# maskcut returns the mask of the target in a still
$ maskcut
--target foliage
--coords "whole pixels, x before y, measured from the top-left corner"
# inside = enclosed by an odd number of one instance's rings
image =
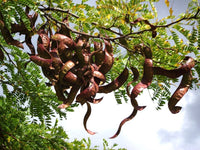
[[[106,75],[108,81],[114,80],[127,64],[129,68],[133,66],[139,69],[140,75],[138,82],[132,84],[133,88],[142,78],[144,57],[133,46],[143,43],[152,49],[154,66],[158,66],[168,69],[173,69],[179,67],[183,59],[186,55],[190,55],[195,59],[196,65],[192,70],[194,76],[191,88],[199,88],[200,70],[200,57],[199,53],[200,41],[200,9],[198,1],[194,0],[190,2],[186,11],[178,17],[173,15],[173,10],[170,6],[169,1],[164,1],[169,10],[169,15],[162,18],[158,18],[158,13],[156,9],[156,4],[158,0],[147,1],[137,0],[97,0],[95,6],[90,6],[88,0],[83,0],[79,3],[69,0],[34,0],[0,0],[0,7],[1,12],[0,21],[0,28],[6,27],[12,34],[12,24],[24,24],[31,36],[35,35],[40,27],[47,22],[50,27],[55,31],[59,29],[62,23],[62,19],[67,16],[69,17],[70,27],[69,29],[72,33],[72,39],[81,34],[86,34],[91,38],[90,42],[106,39],[111,41],[114,49],[115,62],[112,69]],[[73,111],[73,107],[77,106],[76,102],[64,112],[57,108],[60,103],[51,88],[46,86],[45,81],[38,66],[33,63],[28,63],[29,59],[29,50],[23,50],[7,42],[1,31],[0,36],[0,50],[6,57],[1,56],[0,67],[0,82],[2,91],[0,99],[0,105],[1,117],[4,121],[0,123],[1,145],[2,149],[22,148],[27,149],[33,149],[39,147],[53,149],[61,149],[68,148],[81,149],[81,146],[86,149],[85,145],[91,142],[84,139],[81,142],[76,140],[71,143],[65,142],[68,137],[61,127],[58,127],[56,122],[54,127],[51,126],[52,118],[58,115],[61,119],[66,118],[66,111]],[[157,101],[159,109],[166,103],[171,94],[170,89],[173,83],[178,82],[178,80],[156,75],[148,89],[155,91],[151,100]],[[31,23],[25,11],[25,7],[28,7],[31,11],[39,14],[41,20],[36,22],[35,28],[31,28]],[[128,100],[124,85],[115,91],[115,95],[117,103],[122,103],[121,99]],[[23,43],[25,39],[23,36],[17,36],[13,33],[11,36]],[[129,76],[127,83],[131,81],[133,77]],[[105,140],[104,142],[104,149],[108,148]],[[137,18],[143,18],[139,22]],[[4,18],[3,23],[1,18]],[[46,146],[51,145],[51,147]]]

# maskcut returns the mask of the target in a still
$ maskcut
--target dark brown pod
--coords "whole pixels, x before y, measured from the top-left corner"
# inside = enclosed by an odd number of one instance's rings
[[[68,46],[69,47],[73,49],[76,44],[75,43],[72,39],[62,34],[57,33],[55,34],[50,38],[55,41],[62,42]]]
[[[108,45],[108,41],[107,43],[106,41],[105,46],[104,53],[105,51],[104,61],[102,65],[100,66],[99,71],[103,73],[104,74],[106,74],[109,70],[110,72],[110,70],[112,67],[114,62],[114,58],[112,52],[112,48],[110,46],[112,45]],[[109,53],[108,50],[107,49],[109,49]]]
[[[43,44],[43,46],[47,49],[45,50],[49,51],[50,45],[50,38],[48,37],[48,33],[46,32],[44,28],[45,28],[45,25],[44,25],[39,29],[38,33],[39,35],[38,40],[38,44],[41,43],[39,44]]]
[[[77,83],[77,79],[78,80],[76,75],[70,71],[68,71],[65,75],[63,79],[63,83],[62,81],[63,84],[71,85],[75,85]]]
[[[91,131],[88,129],[87,128],[87,121],[89,117],[91,114],[91,107],[89,103],[87,102],[86,101],[87,107],[87,111],[84,117],[83,123],[84,125],[85,130],[90,134],[93,135],[97,133]]]
[[[136,101],[135,99],[139,94],[141,92],[145,89],[151,84],[153,77],[153,61],[150,59],[145,59],[144,67],[144,71],[143,76],[141,82],[138,83],[133,89],[131,93],[131,100],[133,104],[135,103],[136,105]],[[138,110],[142,110],[146,107],[144,106],[136,106],[134,107]]]
[[[102,48],[102,43],[97,43],[99,42],[94,41],[94,49],[95,53],[94,56],[95,61],[94,59],[96,65],[98,65],[96,66],[102,65],[102,64],[104,60],[105,54]]]
[[[104,76],[101,72],[94,70],[93,72],[93,76],[98,79],[103,83],[101,84],[105,83],[106,79],[105,74]]]
[[[109,93],[121,87],[126,81],[128,77],[128,75],[129,73],[127,68],[125,67],[123,71],[115,80],[108,84],[104,86],[99,86],[99,90],[98,93]]]
[[[126,89],[127,94],[130,98],[129,86],[134,82],[138,80],[139,76],[139,70],[138,72],[137,68],[133,67],[131,67],[131,71],[132,71],[134,77],[132,81],[127,84]]]
[[[75,65],[76,64],[72,61],[70,60],[66,62],[62,67],[60,71],[59,76],[60,80],[62,80],[69,70],[73,68]]]
[[[52,62],[52,60],[50,59],[45,59],[38,56],[30,56],[30,60],[34,62],[36,64],[42,67],[44,67],[49,68],[51,66]]]
[[[74,100],[78,91],[79,91],[81,84],[82,84],[81,81],[77,81],[77,84],[73,85],[68,95],[67,99],[64,100],[63,104],[59,105],[58,108],[63,109],[64,109],[70,106]]]
[[[86,101],[94,99],[95,96],[98,91],[98,86],[95,82],[93,77],[90,81],[89,86],[82,91],[81,92],[76,98],[76,102],[82,103],[80,104],[83,105]]]
[[[51,56],[47,49],[45,48],[43,44],[39,43],[37,45],[37,51],[39,56],[46,59],[51,59]]]
[[[70,31],[67,27],[69,27],[69,25],[68,16],[67,16],[61,21],[66,25],[61,25],[61,27],[59,31],[57,32],[64,35],[70,38],[71,38]]]
[[[192,80],[192,72],[191,70],[187,73],[183,74],[183,76],[181,82],[179,86],[169,100],[168,105],[169,109],[173,114],[178,113],[181,109],[181,107],[180,106],[176,106],[176,105],[185,94],[188,90],[191,84]]]
[[[111,137],[109,138],[111,139],[115,138],[120,134],[122,126],[128,121],[134,118],[136,115],[138,111],[138,110],[134,108],[131,114],[126,118],[122,120],[120,124],[116,133]],[[137,107],[138,105],[136,101],[134,104],[132,102],[132,106]]]
[[[169,70],[163,69],[165,68],[157,67],[153,67],[154,76],[155,75],[162,75],[166,76],[170,78],[176,78],[190,71],[192,67],[193,68],[195,66],[195,62],[193,58],[188,56],[186,56],[184,60],[185,62],[186,63],[182,64],[180,68]]]

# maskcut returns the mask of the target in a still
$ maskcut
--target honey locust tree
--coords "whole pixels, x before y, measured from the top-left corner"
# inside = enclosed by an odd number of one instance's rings
[[[68,111],[73,111],[73,107],[86,104],[88,109],[85,115],[83,123],[86,130],[89,134],[96,134],[87,128],[87,121],[91,112],[91,103],[97,104],[105,99],[94,97],[100,93],[107,93],[114,92],[116,102],[120,104],[124,101],[126,102],[130,100],[133,107],[132,113],[120,123],[118,130],[111,138],[117,137],[123,124],[135,117],[138,111],[142,110],[147,106],[140,106],[136,100],[138,95],[145,89],[153,90],[152,100],[158,103],[158,110],[166,103],[173,114],[177,113],[182,109],[177,104],[189,89],[195,89],[199,88],[199,84],[200,66],[199,61],[200,31],[200,9],[198,1],[193,0],[189,2],[187,10],[178,16],[174,16],[172,6],[168,0],[165,0],[165,4],[169,11],[169,15],[159,19],[156,7],[159,0],[146,1],[136,0],[97,0],[95,5],[90,5],[87,0],[83,0],[78,3],[71,0],[45,0],[41,1],[37,0],[33,1],[29,0],[1,0],[0,23],[1,37],[0,50],[1,58],[0,81],[2,91],[0,105],[3,121],[0,127],[1,147],[5,149],[10,149],[18,147],[28,147],[32,148],[40,146],[45,148],[49,147],[53,149],[65,149],[73,146],[77,147],[81,146],[86,148],[90,146],[90,141],[85,140],[68,143],[66,134],[61,127],[57,126],[57,120],[52,127],[52,120],[57,114],[61,119],[65,119]],[[180,84],[173,94],[170,91],[172,84],[177,82],[182,77]],[[62,112],[60,109],[66,109]]]

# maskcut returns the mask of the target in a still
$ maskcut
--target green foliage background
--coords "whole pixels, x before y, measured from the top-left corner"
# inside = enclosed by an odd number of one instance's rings
[[[23,9],[27,6],[33,11],[39,13],[41,20],[36,23],[36,30],[39,29],[49,18],[49,24],[55,31],[64,17],[69,13],[69,20],[73,38],[79,33],[85,33],[91,36],[91,42],[101,40],[101,38],[110,37],[114,50],[115,62],[113,68],[107,75],[108,81],[114,80],[123,69],[125,65],[137,67],[140,72],[140,80],[142,76],[144,59],[139,52],[133,50],[133,46],[143,43],[152,48],[154,65],[169,69],[173,69],[179,67],[181,62],[186,55],[190,55],[196,60],[196,65],[193,71],[194,78],[191,89],[195,89],[199,88],[200,66],[200,57],[199,53],[200,41],[200,14],[198,12],[200,8],[197,0],[194,0],[189,3],[188,8],[185,13],[180,14],[180,16],[174,16],[169,6],[169,15],[161,19],[157,18],[158,14],[155,5],[158,0],[151,0],[147,1],[137,0],[97,0],[95,6],[91,6],[84,0],[78,4],[71,0],[12,0],[0,0],[0,9],[2,14],[5,19],[5,25],[11,31],[11,23],[17,23],[21,25],[22,21],[31,32],[30,23]],[[68,111],[73,111],[73,107],[78,105],[75,103],[65,111],[61,111],[57,107],[60,103],[52,89],[45,85],[46,79],[42,76],[40,68],[33,63],[27,63],[29,60],[28,51],[20,49],[6,43],[0,32],[0,48],[4,53],[5,57],[3,61],[0,61],[0,88],[2,92],[0,94],[0,111],[1,115],[0,130],[0,149],[92,149],[90,139],[76,140],[70,143],[68,141],[68,135],[64,132],[63,128],[57,125],[57,119],[52,127],[52,118],[58,115],[60,119],[66,119]],[[170,88],[172,84],[178,81],[177,79],[171,79],[161,76],[155,76],[153,81],[149,89],[153,90],[152,100],[158,102],[158,110],[164,105],[171,95]],[[122,100],[129,101],[125,89],[126,83],[122,87],[114,92],[117,103],[122,103]],[[139,16],[156,26],[161,26],[156,28],[157,36],[153,38],[150,26],[142,22],[132,25],[129,22],[136,20]],[[107,141],[103,141],[104,149],[111,149],[117,145],[110,148]],[[23,41],[23,37],[14,35],[13,37]],[[127,83],[133,79],[130,75]],[[43,8],[53,8],[48,11]],[[34,36],[36,32],[32,31]],[[134,82],[132,86],[137,85]],[[126,16],[128,16],[128,22]]]

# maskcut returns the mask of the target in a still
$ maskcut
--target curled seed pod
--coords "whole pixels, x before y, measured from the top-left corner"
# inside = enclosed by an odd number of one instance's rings
[[[50,51],[51,58],[52,62],[52,66],[55,70],[55,73],[58,74],[59,74],[60,71],[62,66],[63,66],[63,64],[59,56],[58,57],[58,53],[57,49],[54,49]]]
[[[121,87],[126,81],[128,77],[128,75],[129,73],[127,68],[125,67],[123,71],[115,80],[108,84],[104,86],[99,86],[99,90],[98,93],[109,93]]]
[[[25,42],[29,48],[31,52],[32,55],[35,55],[35,48],[32,43],[31,39],[32,37],[28,34],[26,34],[25,37]]]
[[[168,105],[170,111],[175,114],[176,113],[178,113],[181,109],[181,107],[179,106],[175,106],[185,94],[188,90],[191,84],[192,80],[192,72],[191,70],[187,73],[183,74],[183,76],[181,82],[179,86],[169,100]]]
[[[44,25],[40,28],[38,32],[39,36],[38,39],[38,43],[43,44],[44,47],[48,50],[49,50],[50,44],[50,38],[48,37],[48,33],[46,32],[44,28],[45,28],[46,24]]]
[[[103,50],[102,43],[99,43],[94,41],[94,51],[96,51],[95,55],[94,53],[95,64],[98,66],[102,64],[104,60],[105,54]]]
[[[154,76],[155,75],[162,75],[166,76],[170,78],[176,78],[190,71],[192,67],[193,68],[195,66],[195,62],[193,58],[188,56],[186,56],[184,60],[185,62],[180,68],[169,70],[163,69],[165,68],[157,67],[153,67]]]
[[[39,56],[46,59],[51,59],[51,56],[47,49],[45,48],[43,44],[39,43],[37,45],[37,51]]]
[[[76,64],[72,61],[70,60],[66,62],[62,67],[60,71],[59,76],[60,80],[62,80],[68,71],[74,67],[75,65]]]
[[[99,71],[103,73],[104,74],[106,74],[109,70],[110,72],[111,67],[112,68],[114,61],[114,57],[107,52],[105,50],[105,58],[103,64],[100,66]]]
[[[68,95],[67,99],[64,100],[63,104],[59,105],[58,108],[63,109],[64,109],[70,106],[74,100],[76,96],[76,95],[78,92],[82,83],[81,81],[77,81],[77,84],[73,85]]]
[[[133,67],[131,67],[131,70],[134,76],[133,80],[127,84],[126,89],[127,94],[130,98],[129,87],[133,82],[134,82],[138,80],[139,76],[139,70],[138,72],[137,68]]]
[[[153,77],[153,61],[150,59],[145,59],[144,66],[144,71],[143,76],[141,82],[138,83],[133,89],[131,93],[131,100],[133,104],[137,102],[136,101],[135,99],[139,94],[141,92],[145,89],[151,84]],[[137,105],[134,107],[138,110],[142,110],[146,107],[144,106],[137,106]]]
[[[111,139],[115,138],[120,134],[122,126],[128,121],[134,118],[136,115],[138,111],[138,110],[134,108],[131,114],[126,118],[122,120],[120,124],[116,133],[111,137],[109,138]],[[137,107],[138,105],[136,101],[134,104],[132,102],[132,106]]]
[[[54,86],[55,92],[56,90],[56,95],[58,99],[59,100],[64,102],[66,99],[66,97],[64,95],[64,90],[65,90],[63,86],[62,84],[61,86],[61,84],[57,82]]]
[[[78,79],[77,76],[75,74],[70,71],[68,71],[65,75],[63,79],[63,83],[62,81],[63,84],[71,85],[75,85],[75,82],[76,84]]]
[[[68,47],[73,49],[76,44],[75,43],[71,38],[66,36],[62,34],[57,33],[55,34],[50,38],[55,41],[62,42],[68,46]]]
[[[45,59],[38,56],[33,55],[35,56],[30,56],[30,60],[34,62],[36,64],[42,67],[49,68],[52,64],[52,60],[50,59]]]
[[[67,16],[61,21],[66,25],[61,25],[61,27],[59,31],[57,32],[64,35],[70,38],[71,38],[70,31],[67,27],[69,27],[69,25],[68,16]]]
[[[92,135],[96,134],[96,133],[89,130],[88,131],[86,124],[87,126],[87,121],[89,117],[91,114],[91,107],[89,103],[87,102],[86,101],[87,107],[87,111],[84,117],[83,123],[84,125],[85,130],[90,134]]]
[[[94,70],[93,72],[93,76],[101,81],[103,82],[101,83],[105,83],[106,79],[105,74],[104,76],[101,72]]]
[[[139,94],[141,92],[151,84],[153,77],[153,68],[152,53],[150,47],[149,47],[142,45],[140,45],[144,47],[142,49],[142,53],[143,53],[145,57],[145,61],[143,66],[144,70],[143,75],[141,82],[138,83],[133,89],[131,93],[131,101],[133,105],[135,108],[135,109],[139,110],[143,110],[146,106],[139,106],[137,105],[137,101],[135,99]],[[134,105],[135,103],[135,107]]]
[[[76,98],[76,102],[82,103],[80,104],[83,105],[86,101],[90,100],[91,101],[93,100],[95,96],[98,91],[98,86],[94,80],[94,78],[91,78],[90,82],[88,87],[83,90]]]
[[[114,62],[114,58],[112,52],[112,48],[110,47],[111,45],[110,43],[109,46],[107,41],[105,44],[105,46],[104,53],[105,51],[104,61],[102,65],[100,66],[99,71],[103,73],[104,74],[106,74],[109,70],[110,72],[110,70],[112,67]],[[109,49],[109,53],[108,50],[107,49]]]

